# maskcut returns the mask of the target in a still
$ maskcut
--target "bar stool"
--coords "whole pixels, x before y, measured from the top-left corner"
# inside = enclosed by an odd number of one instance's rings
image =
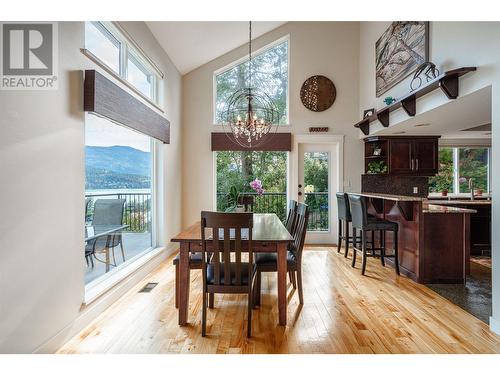
[[[336,195],[337,199],[338,219],[338,244],[337,249],[339,254],[342,247],[342,240],[346,241],[345,242],[345,248],[344,257],[348,258],[349,244],[354,244],[353,240],[353,236],[350,236],[349,229],[349,225],[352,221],[351,212],[347,193],[337,192]],[[374,244],[374,237],[372,232],[371,241],[367,241],[368,244],[369,242],[373,248]],[[375,217],[369,213],[368,216],[370,218]]]
[[[348,194],[350,205],[352,220],[354,245],[353,243],[353,251],[352,267],[355,266],[357,252],[362,252],[362,268],[361,272],[364,276],[366,267],[366,260],[368,256],[377,256],[374,251],[380,251],[381,266],[385,266],[384,257],[394,257],[395,270],[398,276],[400,274],[398,256],[398,223],[382,219],[372,217],[368,217],[366,203],[363,197],[356,195]],[[380,248],[375,248],[372,243],[371,254],[367,254],[367,242],[366,238],[369,231],[373,233],[380,230],[380,240],[381,244]],[[393,255],[385,255],[385,235],[387,231],[393,232],[394,238],[393,246],[394,248]],[[361,248],[358,247],[357,229],[361,230]]]

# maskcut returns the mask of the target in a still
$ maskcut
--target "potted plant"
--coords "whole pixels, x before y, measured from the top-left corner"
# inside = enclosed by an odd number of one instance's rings
[[[441,193],[442,196],[445,197],[448,195],[448,191],[447,189],[443,189]]]
[[[233,185],[234,186],[231,186],[230,190],[227,196],[228,208],[224,211],[229,212],[236,211],[237,213],[239,208],[243,208],[244,212],[244,208],[241,204],[240,206],[242,207],[238,207],[238,201],[239,193],[237,187]]]
[[[263,195],[265,191],[263,188],[263,186],[261,180],[256,179],[251,182],[250,181],[250,186],[259,196]]]
[[[368,174],[382,174],[387,173],[387,166],[385,162],[386,161],[381,160],[379,161],[373,161],[368,164]]]

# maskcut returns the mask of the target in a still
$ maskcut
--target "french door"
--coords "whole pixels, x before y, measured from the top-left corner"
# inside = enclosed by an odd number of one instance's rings
[[[307,233],[306,242],[311,243],[331,244],[335,243],[337,239],[336,212],[333,208],[335,193],[338,189],[338,147],[331,144],[299,143],[298,147],[297,200],[309,205],[309,211],[308,231]]]

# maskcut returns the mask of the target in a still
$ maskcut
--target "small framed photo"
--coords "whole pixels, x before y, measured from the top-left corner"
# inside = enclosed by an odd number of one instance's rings
[[[375,113],[375,109],[373,108],[369,109],[364,110],[363,115],[363,119],[364,119],[371,116]]]

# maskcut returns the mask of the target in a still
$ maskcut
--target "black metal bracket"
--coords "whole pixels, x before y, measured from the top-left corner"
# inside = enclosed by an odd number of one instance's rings
[[[458,97],[459,91],[459,76],[457,75],[449,75],[451,76],[446,76],[442,78],[439,82],[439,85],[442,90],[449,99],[455,99]]]
[[[397,206],[403,217],[408,221],[413,221],[413,210],[414,202],[412,201],[397,201]]]
[[[416,112],[416,96],[414,95],[412,95],[410,96],[402,101],[401,100],[401,104],[403,108],[408,115],[412,117],[415,116]]]
[[[384,213],[384,201],[381,199],[370,198],[371,203],[377,214],[381,214]]]
[[[359,124],[359,128],[365,135],[369,135],[369,132],[370,122],[368,118],[367,119]]]

